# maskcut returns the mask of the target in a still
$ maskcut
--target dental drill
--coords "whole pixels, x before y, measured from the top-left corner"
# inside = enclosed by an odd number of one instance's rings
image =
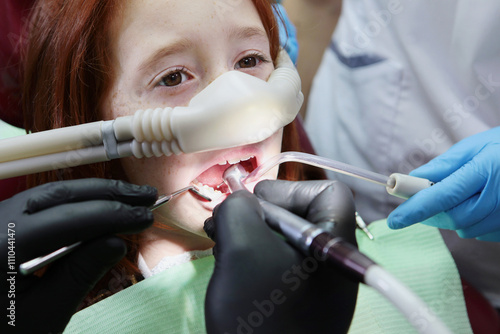
[[[350,277],[375,289],[391,302],[403,314],[419,333],[432,334],[452,334],[449,329],[420,298],[387,271],[359,251],[355,247],[339,237],[333,235],[319,226],[315,225],[300,217],[280,207],[261,199],[258,199],[263,211],[267,224],[274,230],[281,234],[294,246],[306,256],[313,256],[321,261],[329,263],[346,272]],[[231,192],[240,191],[248,191],[244,184],[244,179],[250,179],[248,173],[239,165],[233,165],[225,171],[223,177]],[[419,324],[413,322],[417,314],[419,320]]]

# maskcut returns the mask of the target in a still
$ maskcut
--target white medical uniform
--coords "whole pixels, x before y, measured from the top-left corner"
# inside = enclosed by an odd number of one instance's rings
[[[341,18],[313,83],[305,124],[313,144],[318,154],[386,175],[396,172],[407,173],[447,150],[451,145],[464,138],[500,125],[500,0],[470,1],[432,0],[349,0],[344,2]],[[456,261],[462,276],[485,294],[496,307],[500,307],[500,244],[458,238],[455,232],[445,231],[443,236]],[[383,187],[350,177],[331,175],[348,184],[355,192],[357,210],[367,222],[386,217],[400,201],[396,198],[388,195]]]

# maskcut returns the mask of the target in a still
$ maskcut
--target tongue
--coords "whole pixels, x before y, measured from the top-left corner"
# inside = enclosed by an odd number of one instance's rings
[[[228,164],[222,165],[216,165],[210,168],[201,174],[197,177],[197,181],[205,185],[207,185],[213,188],[217,187],[219,185],[223,182],[222,177],[223,174],[225,170],[231,166],[231,165],[227,163]]]

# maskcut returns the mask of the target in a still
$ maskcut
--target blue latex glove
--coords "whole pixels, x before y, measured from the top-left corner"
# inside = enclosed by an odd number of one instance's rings
[[[295,65],[297,61],[299,48],[296,35],[296,29],[288,17],[286,12],[284,8],[281,4],[276,4],[274,7],[276,17],[279,25],[280,41],[281,46],[286,50]]]
[[[410,173],[413,176],[427,178],[437,184],[419,192],[401,205],[388,216],[388,223],[390,228],[397,229],[409,226],[418,222],[445,229],[456,230],[459,236],[463,238],[474,238],[487,241],[500,241],[500,126],[470,137],[463,140],[451,147],[448,151]]]

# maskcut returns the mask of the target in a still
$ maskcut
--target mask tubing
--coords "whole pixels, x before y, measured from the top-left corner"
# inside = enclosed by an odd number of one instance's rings
[[[103,140],[101,132],[102,121],[44,131],[0,140],[0,162],[5,162],[29,158],[37,156],[52,154],[85,148],[102,144]]]

